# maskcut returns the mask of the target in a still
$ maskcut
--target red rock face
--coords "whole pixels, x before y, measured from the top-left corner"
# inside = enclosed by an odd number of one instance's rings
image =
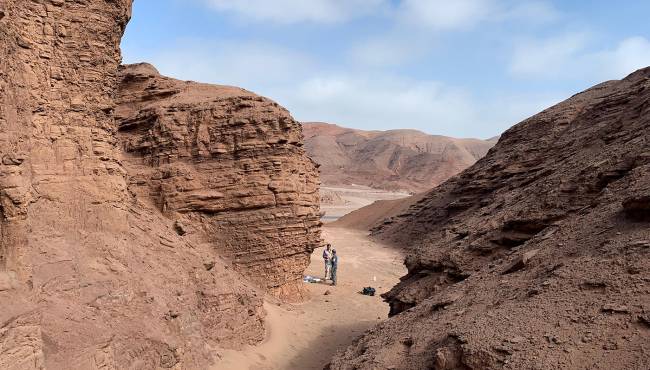
[[[0,327],[0,369],[95,369],[207,368],[212,361],[212,348],[235,348],[260,341],[264,336],[262,300],[263,293],[236,270],[253,277],[260,270],[268,274],[269,291],[292,297],[300,294],[295,285],[297,270],[306,263],[307,253],[319,239],[318,227],[308,215],[318,207],[299,186],[309,187],[310,165],[299,153],[300,134],[285,111],[264,100],[231,97],[214,104],[238,106],[240,111],[231,114],[234,125],[257,116],[245,113],[251,104],[284,113],[272,114],[288,146],[281,151],[270,150],[275,131],[253,143],[236,138],[217,149],[211,126],[196,124],[196,141],[189,143],[176,132],[153,133],[150,142],[178,149],[177,156],[191,154],[194,162],[181,162],[155,151],[153,143],[148,156],[133,142],[121,140],[134,133],[115,121],[120,39],[130,15],[130,1],[0,0]],[[220,171],[209,162],[229,144],[242,150],[231,152],[232,159],[217,157],[224,169],[239,169],[241,176]],[[195,118],[186,123],[209,122],[217,108],[187,112]],[[233,165],[237,156],[252,152],[268,161],[243,160]],[[237,191],[211,185],[225,181],[240,183]],[[164,216],[161,211],[182,215],[182,223]],[[247,187],[257,179],[267,188]],[[271,238],[283,238],[283,244],[266,243]],[[283,263],[287,248],[296,254]],[[251,228],[268,231],[260,235],[249,232]],[[241,241],[258,250],[244,250]],[[150,187],[139,184],[140,180],[153,182]],[[234,264],[220,255],[234,256]],[[282,174],[270,182],[270,173]],[[129,172],[139,165],[143,172]],[[266,209],[272,201],[280,206]],[[295,166],[288,164],[296,154]],[[273,244],[275,250],[261,248]]]
[[[4,219],[3,236],[7,241],[6,245],[18,246],[28,244],[30,211],[34,207],[46,207],[48,212],[61,213],[61,217],[53,218],[47,228],[56,229],[58,222],[69,221],[84,213],[83,204],[124,201],[126,193],[124,174],[116,160],[113,143],[112,96],[115,80],[113,71],[119,61],[119,53],[116,47],[128,19],[129,4],[124,1],[89,5],[64,5],[64,1],[4,1],[2,7],[4,15],[2,19],[2,111],[0,122],[2,155],[2,204]],[[20,251],[6,249],[6,263],[16,267],[17,277],[26,282],[32,281],[32,260],[23,261]],[[62,199],[74,199],[79,203],[75,214],[60,212],[55,205]],[[91,30],[80,23],[88,17],[89,12],[96,12],[99,24]],[[66,16],[55,19],[65,12]],[[105,18],[112,21],[101,23]]]
[[[308,265],[311,252],[321,244],[317,170],[302,148],[301,126],[282,108],[275,103],[239,88],[184,82],[160,76],[152,66],[142,64],[122,67],[118,113],[120,141],[126,152],[125,162],[139,196],[150,199],[165,213],[205,233],[215,250],[231,258],[238,269],[267,291],[285,300],[299,300],[303,299],[302,274]]]
[[[509,129],[488,155],[460,175],[435,188],[407,212],[380,227],[375,235],[410,249],[406,262],[409,272],[385,297],[391,305],[392,319],[374,329],[334,359],[331,369],[367,368],[432,369],[584,369],[588,368],[631,369],[650,368],[648,312],[650,305],[650,217],[650,68],[639,71],[622,80],[598,85]]]

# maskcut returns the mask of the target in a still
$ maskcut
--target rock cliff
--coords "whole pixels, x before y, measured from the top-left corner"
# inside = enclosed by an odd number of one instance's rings
[[[406,263],[409,273],[386,295],[393,317],[364,335],[332,361],[331,369],[496,369],[650,369],[650,201],[650,68],[638,71],[624,79],[600,84],[528,119],[507,131],[489,154],[467,170],[433,190],[405,213],[375,231],[377,236],[411,248]]]
[[[303,293],[302,275],[309,263],[310,253],[321,244],[319,212],[318,174],[315,166],[304,152],[300,125],[278,104],[239,88],[180,81],[160,76],[151,65],[142,64],[122,67],[118,103],[116,114],[119,124],[119,141],[126,151],[125,163],[131,178],[132,188],[143,198],[149,198],[163,213],[207,234],[214,249],[232,259],[237,269],[271,293],[285,300],[301,300]]]
[[[0,369],[99,369],[208,368],[216,348],[235,348],[264,338],[262,292],[244,277],[264,273],[267,278],[261,286],[278,295],[299,295],[292,282],[319,234],[310,213],[319,206],[294,188],[301,178],[309,187],[311,164],[301,157],[292,162],[290,156],[299,154],[300,131],[285,111],[267,101],[242,92],[236,96],[210,96],[216,106],[232,106],[232,125],[238,127],[245,118],[256,123],[245,130],[211,127],[216,109],[186,111],[198,115],[185,125],[201,122],[193,142],[178,131],[148,131],[138,143],[135,133],[146,126],[129,128],[129,123],[114,118],[115,111],[128,112],[124,105],[116,106],[117,89],[124,77],[118,77],[120,38],[130,16],[131,0],[66,1],[62,0],[0,0]],[[219,169],[230,170],[229,160],[241,165],[240,174],[218,173]],[[287,144],[281,151],[273,150],[273,140]],[[271,237],[285,236],[284,244],[271,244]],[[221,168],[207,157],[220,153]],[[265,130],[270,134],[253,140],[252,134]],[[305,244],[285,242],[295,235]],[[227,181],[241,185],[233,190],[224,185]],[[269,118],[269,129],[256,118]],[[179,163],[188,152],[194,160]],[[285,263],[278,257],[292,255]],[[229,139],[212,140],[222,134]],[[270,135],[281,130],[281,138]],[[245,187],[257,181],[260,186]]]

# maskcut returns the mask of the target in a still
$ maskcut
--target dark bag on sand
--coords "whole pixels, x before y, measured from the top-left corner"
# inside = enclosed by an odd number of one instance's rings
[[[362,291],[362,293],[363,295],[374,296],[376,291],[374,288],[370,287],[364,287]]]

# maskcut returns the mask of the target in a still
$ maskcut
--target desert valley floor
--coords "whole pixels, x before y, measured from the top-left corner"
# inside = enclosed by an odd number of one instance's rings
[[[370,240],[360,231],[326,226],[323,231],[324,239],[336,248],[341,260],[338,275],[338,285],[333,287],[328,284],[315,283],[307,284],[311,297],[306,303],[294,305],[268,301],[264,304],[267,311],[267,338],[259,346],[249,347],[240,352],[228,351],[219,353],[220,360],[212,369],[229,370],[258,369],[262,370],[289,369],[322,369],[339,349],[344,349],[358,336],[379,322],[386,319],[389,308],[379,295],[393,287],[406,272],[401,254],[394,249]],[[309,268],[304,274],[320,277],[324,274],[321,255],[322,248],[314,251]],[[364,286],[374,286],[378,293],[373,297],[359,294]]]
[[[389,200],[402,199],[410,195],[406,192],[397,192],[371,188],[359,185],[339,186],[330,186],[324,185],[320,187],[321,201],[320,208],[323,213],[322,221],[326,223],[335,221],[348,214],[356,210],[367,206],[378,200]]]

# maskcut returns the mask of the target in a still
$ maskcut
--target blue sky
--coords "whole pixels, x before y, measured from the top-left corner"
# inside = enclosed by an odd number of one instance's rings
[[[571,1],[453,0],[135,0],[133,16],[122,43],[124,63],[145,61],[154,64],[163,74],[181,79],[239,86],[273,99],[290,110],[296,119],[303,121],[323,121],[361,129],[415,128],[429,133],[460,137],[492,137],[528,116],[604,80],[621,78],[641,67],[650,66],[650,1],[575,0]]]

